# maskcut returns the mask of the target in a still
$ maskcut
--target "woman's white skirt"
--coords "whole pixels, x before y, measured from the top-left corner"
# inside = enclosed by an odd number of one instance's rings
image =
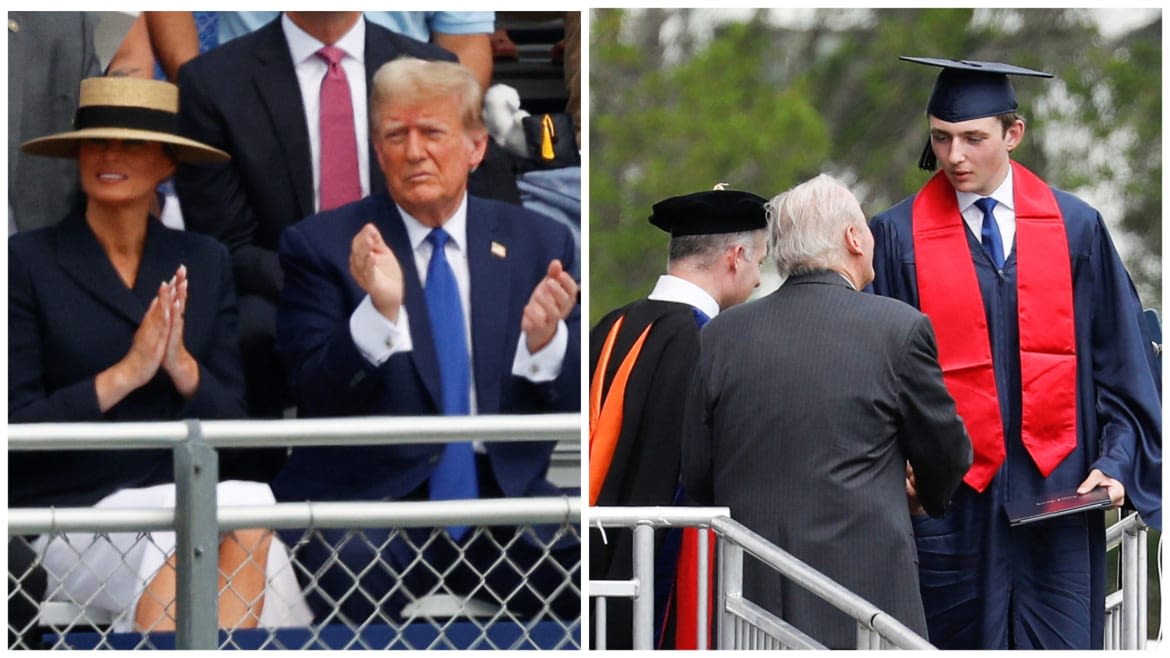
[[[168,531],[101,533],[74,532],[57,535],[41,535],[33,544],[49,577],[45,601],[67,601],[112,620],[111,630],[118,633],[133,630],[135,612],[139,597],[176,548],[176,532]],[[283,543],[274,535],[270,545],[266,572],[267,584],[260,622],[261,627],[270,628],[306,626],[313,618],[304,600]],[[97,509],[174,508],[176,499],[175,484],[163,484],[150,487],[119,490],[95,504]],[[217,484],[217,501],[220,506],[268,505],[276,502],[267,484],[244,481],[226,481]]]

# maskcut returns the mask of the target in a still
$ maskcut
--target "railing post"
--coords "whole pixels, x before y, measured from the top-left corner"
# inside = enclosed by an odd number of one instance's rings
[[[595,604],[595,611],[592,626],[594,641],[592,647],[594,650],[605,651],[607,644],[607,601],[606,597],[596,597]]]
[[[1138,624],[1138,643],[1135,649],[1144,651],[1147,647],[1148,633],[1148,614],[1149,598],[1148,587],[1149,583],[1148,558],[1148,528],[1143,522],[1138,524],[1136,532],[1137,556],[1136,574],[1135,578],[1137,582],[1139,607]]]
[[[217,452],[203,439],[199,420],[187,420],[189,438],[174,448],[174,472],[176,488],[175,516],[177,547],[176,646],[180,649],[216,649],[218,645],[218,538],[216,488],[218,477]]]
[[[633,574],[638,583],[638,589],[633,602],[632,649],[637,650],[653,650],[654,608],[654,589],[653,544],[655,528],[650,525],[640,524],[634,527],[634,553]]]
[[[1142,650],[1146,648],[1148,630],[1148,565],[1147,528],[1140,517],[1132,516],[1134,523],[1126,525],[1122,533],[1119,555],[1121,578],[1122,605],[1121,610],[1121,637],[1120,648],[1128,650]]]
[[[697,572],[698,581],[697,586],[698,599],[697,603],[696,646],[698,650],[706,650],[708,646],[708,629],[707,625],[708,613],[708,603],[709,539],[710,528],[700,527],[697,533],[698,537],[697,558],[698,563]]]
[[[717,608],[719,621],[717,631],[719,649],[725,650],[736,649],[735,635],[733,627],[733,615],[727,613],[729,598],[742,598],[743,547],[728,541],[719,541],[718,546],[718,555],[717,562],[719,567],[718,598]]]
[[[882,640],[881,636],[863,622],[859,620],[857,622],[857,650],[870,651],[882,649]]]
[[[1135,531],[1128,527],[1122,534],[1120,557],[1120,568],[1122,576],[1122,582],[1123,602],[1121,612],[1122,630],[1121,650],[1132,650],[1137,648],[1137,620],[1140,612],[1138,603],[1137,544],[1135,540]]]

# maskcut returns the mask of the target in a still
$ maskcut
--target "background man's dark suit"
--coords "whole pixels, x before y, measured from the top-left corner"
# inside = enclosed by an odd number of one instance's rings
[[[280,252],[286,278],[278,319],[277,344],[293,379],[299,413],[303,416],[396,415],[441,415],[438,364],[423,292],[405,225],[392,199],[384,192],[302,221],[284,233]],[[557,223],[519,207],[469,196],[467,210],[467,253],[471,285],[470,296],[474,385],[479,414],[554,412],[574,412],[579,409],[580,349],[579,309],[565,319],[570,337],[561,373],[554,382],[538,385],[511,374],[523,309],[555,257],[569,270],[576,266],[575,244],[569,231]],[[414,498],[425,485],[443,447],[439,445],[296,449],[272,486],[278,500],[383,499]],[[350,334],[349,317],[365,296],[348,270],[352,236],[372,220],[402,267],[413,348],[375,367],[360,354]],[[491,476],[487,491],[498,485],[497,497],[560,495],[560,491],[545,479],[553,443],[487,444]],[[360,569],[374,556],[364,542],[348,542],[340,560]],[[410,558],[410,548],[395,540],[381,558],[406,563]],[[350,601],[357,607],[344,609],[352,617],[369,614],[368,602]],[[368,592],[386,592],[395,584],[363,581]],[[310,545],[301,556],[308,563],[328,559],[328,553],[315,555]],[[322,580],[322,586],[344,592],[353,582]],[[517,561],[535,558],[516,557],[513,552],[539,550],[520,542],[507,551]],[[567,547],[572,565],[579,561],[579,546]],[[563,575],[552,572],[547,576],[561,583]]]
[[[942,380],[929,320],[912,308],[856,291],[836,272],[793,276],[773,294],[718,315],[701,332],[702,354],[686,407],[688,419],[684,434],[682,484],[697,503],[730,506],[732,517],[888,612],[922,635],[927,632],[918,585],[915,548],[905,490],[905,461],[914,466],[920,500],[927,511],[939,515],[971,462],[971,446]],[[834,649],[856,647],[854,621],[750,560],[744,574],[744,594]]]
[[[80,196],[76,162],[68,159],[35,157],[23,153],[18,146],[29,139],[70,130],[79,99],[81,79],[102,74],[94,42],[94,19],[86,12],[9,11],[8,16],[8,203],[11,213],[9,230],[24,231],[50,225],[60,220]]]
[[[240,300],[242,349],[251,414],[276,415],[287,404],[285,379],[272,348],[276,305],[283,279],[276,251],[282,230],[315,212],[309,136],[299,85],[279,17],[263,28],[206,52],[179,69],[181,134],[230,153],[232,160],[223,166],[180,165],[175,180],[187,229],[215,236],[229,247]],[[401,55],[454,61],[456,56],[438,47],[409,39],[366,21],[364,55],[367,87],[379,66]],[[367,149],[371,193],[386,189],[372,146]]]
[[[176,180],[186,226],[193,230],[214,235],[230,247],[240,295],[257,295],[276,301],[282,281],[276,250],[282,230],[315,212],[308,130],[300,90],[279,18],[263,28],[206,52],[181,68],[179,78],[181,93],[180,128],[183,135],[229,152],[233,160],[222,167],[180,166]],[[365,57],[367,86],[380,65],[401,55],[455,61],[455,55],[437,47],[407,38],[366,22]],[[368,150],[371,193],[386,188],[371,146]]]

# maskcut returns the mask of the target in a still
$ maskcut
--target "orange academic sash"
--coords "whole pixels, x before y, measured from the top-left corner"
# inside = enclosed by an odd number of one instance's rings
[[[607,336],[592,378],[590,392],[589,485],[589,505],[595,505],[608,472],[621,431],[626,383],[653,323],[648,324],[620,364],[609,390],[602,401],[602,392],[605,372],[613,350],[613,346],[624,320],[624,316],[617,319]]]
[[[607,335],[591,379],[590,394],[589,493],[590,505],[594,505],[604,484],[621,431],[625,391],[629,376],[653,324],[647,325],[620,364],[608,392],[603,397],[602,393],[605,373],[624,319],[619,317]],[[674,604],[677,611],[676,640],[678,649],[695,648],[696,619],[693,612],[697,609],[697,530],[687,527],[683,532],[675,577],[674,601],[668,601],[667,610]],[[714,569],[708,566],[708,618],[706,623],[710,629]],[[709,566],[714,564],[715,543],[713,533],[710,537]]]

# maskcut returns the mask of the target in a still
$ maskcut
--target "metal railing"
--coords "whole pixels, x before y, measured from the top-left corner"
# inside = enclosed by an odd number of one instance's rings
[[[244,507],[218,507],[216,497],[218,473],[217,447],[397,445],[465,441],[470,437],[483,441],[557,441],[579,446],[580,418],[576,413],[541,415],[457,417],[382,417],[259,421],[200,421],[8,425],[8,450],[138,449],[163,447],[173,450],[177,501],[174,509],[21,508],[8,510],[8,537],[46,533],[56,536],[66,532],[113,533],[174,529],[176,533],[176,573],[177,577],[175,646],[179,648],[216,648],[220,646],[217,612],[218,551],[221,531],[248,528],[287,529],[360,528],[437,528],[426,541],[431,543],[446,525],[472,525],[480,532],[487,527],[517,525],[517,536],[541,523],[560,527],[555,537],[575,540],[581,507],[578,497],[428,502],[313,502]],[[580,618],[561,620],[565,637],[554,641],[560,647],[576,647]],[[527,623],[496,610],[486,623],[476,621],[485,634],[492,619]],[[580,565],[566,571],[563,587],[580,593],[573,580]]]
[[[1120,549],[1120,588],[1107,596],[1105,604],[1104,649],[1142,650],[1146,648],[1148,629],[1148,527],[1135,511],[1108,528],[1106,532],[1106,550]]]
[[[625,598],[633,600],[633,649],[653,649],[653,537],[656,528],[698,527],[698,609],[692,612],[696,617],[696,647],[706,648],[707,554],[707,532],[715,532],[718,540],[717,618],[718,649],[824,649],[822,644],[743,596],[742,582],[744,553],[749,554],[857,621],[857,649],[934,648],[930,643],[881,610],[729,517],[729,508],[641,507],[594,507],[587,510],[589,528],[634,528],[632,580],[589,580],[588,593],[593,600],[594,649],[605,649],[608,598]],[[1106,598],[1105,649],[1146,649],[1148,592],[1147,526],[1135,512],[1107,529],[1106,542],[1108,551],[1120,548],[1119,571],[1120,588]]]
[[[653,533],[656,528],[694,527],[699,529],[698,550],[698,597],[696,647],[707,648],[706,627],[706,532],[716,532],[719,570],[715,611],[718,649],[822,649],[826,647],[800,630],[743,596],[743,563],[745,554],[750,555],[855,620],[857,624],[857,649],[930,649],[932,645],[890,615],[730,518],[728,508],[616,507],[595,507],[587,510],[589,528],[633,527],[634,540],[633,578],[629,581],[588,581],[588,594],[595,599],[594,636],[602,643],[606,629],[605,598],[610,597],[632,598],[634,607],[633,646],[635,650],[652,648],[654,574],[653,569]]]
[[[708,532],[713,518],[728,518],[729,510],[724,507],[697,508],[691,507],[597,507],[589,509],[589,527],[599,529],[625,527],[633,527],[633,578],[629,580],[589,580],[588,595],[595,599],[592,622],[596,639],[591,649],[604,650],[607,625],[607,598],[628,598],[633,600],[632,649],[653,649],[654,593],[653,541],[655,528],[692,527],[699,529],[698,554],[699,575],[707,573],[708,555]],[[707,619],[708,583],[706,578],[698,578],[696,619],[703,620]],[[697,647],[707,647],[706,623],[698,623],[697,628]]]

